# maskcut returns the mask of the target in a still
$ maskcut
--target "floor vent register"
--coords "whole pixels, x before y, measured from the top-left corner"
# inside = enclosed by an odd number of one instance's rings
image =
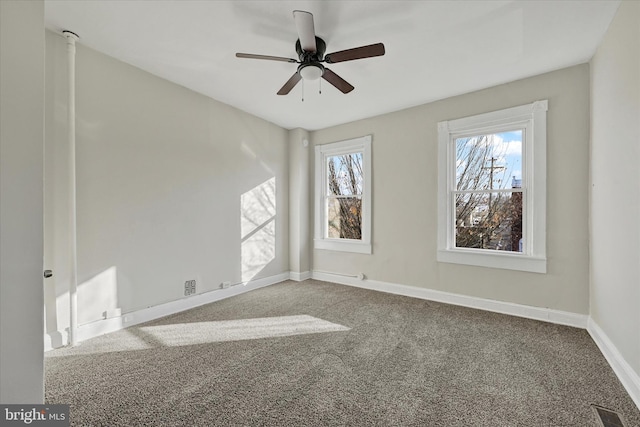
[[[591,405],[595,413],[601,427],[626,427],[623,423],[622,419],[619,414],[609,409],[601,407],[597,405]]]

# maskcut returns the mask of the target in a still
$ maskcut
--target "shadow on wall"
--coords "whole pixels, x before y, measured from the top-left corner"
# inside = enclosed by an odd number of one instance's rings
[[[260,273],[269,263],[275,259],[276,251],[276,179],[273,177],[241,195],[241,274],[241,279],[243,283],[250,281]]]
[[[261,126],[248,141],[222,141],[217,133],[204,141],[197,140],[187,149],[168,138],[152,152],[142,143],[105,144],[113,129],[88,129],[84,124],[79,133],[79,145],[84,151],[80,173],[84,187],[79,193],[78,325],[80,341],[86,332],[101,330],[102,324],[112,329],[120,316],[125,325],[124,315],[184,299],[184,285],[187,280],[197,279],[197,294],[219,291],[222,283],[245,283],[284,272],[278,254],[287,248],[280,246],[288,231],[277,226],[279,209],[286,209],[286,202],[277,206],[277,197],[286,196],[286,179],[276,178],[280,159],[286,152],[274,151]],[[68,212],[65,163],[50,156],[50,169],[59,174],[48,181],[53,193],[62,194],[48,205],[47,242],[47,265],[52,267],[56,275],[45,283],[46,348],[55,348],[66,344],[69,325]],[[134,161],[139,153],[151,153],[154,161],[138,163]],[[244,132],[253,131],[256,123],[249,121]],[[277,183],[284,187],[284,193],[278,193]]]
[[[246,283],[252,281],[276,258],[276,178],[272,177],[240,195],[240,268],[241,282]],[[117,266],[113,265],[78,284],[78,327],[103,320],[120,316],[119,285],[119,272]],[[44,304],[47,315],[47,332],[49,342],[45,346],[55,348],[66,344],[69,321],[69,301],[68,278],[62,278],[62,282],[53,287],[57,292],[49,297],[53,303]]]
[[[118,291],[117,266],[111,266],[87,280],[78,284],[78,326],[109,318],[119,316],[118,303]],[[54,304],[45,303],[47,334],[50,340],[47,346],[55,348],[65,345],[69,331],[69,301],[68,280],[62,284],[50,288],[55,294],[53,298]],[[64,287],[64,291],[59,290]]]

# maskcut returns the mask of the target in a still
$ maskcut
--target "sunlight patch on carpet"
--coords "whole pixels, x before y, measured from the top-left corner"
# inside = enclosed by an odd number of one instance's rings
[[[350,330],[350,328],[307,315],[288,316],[218,321],[149,326],[140,328],[141,331],[152,336],[156,340],[166,346],[180,346],[202,344],[216,342],[236,341],[269,338]]]
[[[203,322],[183,323],[151,326],[131,327],[121,331],[105,335],[82,342],[77,347],[64,347],[45,353],[46,358],[74,356],[90,354],[98,354],[147,350],[162,347],[173,347],[195,345],[210,343],[272,338],[350,330],[351,328],[307,315],[287,316]]]

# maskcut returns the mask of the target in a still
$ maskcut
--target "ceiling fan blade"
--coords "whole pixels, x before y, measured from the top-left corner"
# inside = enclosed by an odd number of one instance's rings
[[[316,43],[313,16],[310,12],[295,10],[293,13],[296,26],[301,46],[305,52],[316,52]]]
[[[322,77],[323,78],[343,93],[348,93],[352,91],[354,87],[339,76],[330,70],[325,67]]]
[[[262,55],[243,53],[236,53],[236,57],[241,58],[257,59],[268,60],[279,61],[293,63],[297,63],[298,61],[292,58],[279,57],[275,56]]]
[[[325,55],[325,62],[330,63],[334,63],[367,58],[385,55],[385,48],[383,42],[370,45],[364,46],[345,50],[332,53]]]
[[[283,86],[277,93],[279,95],[287,95],[295,86],[301,79],[302,78],[298,72],[291,76],[291,77]]]

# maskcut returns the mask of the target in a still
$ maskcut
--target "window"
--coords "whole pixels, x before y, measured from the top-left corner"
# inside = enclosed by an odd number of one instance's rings
[[[355,139],[316,146],[315,161],[315,234],[314,245],[316,249],[324,249],[371,254],[371,135]]]
[[[438,209],[438,261],[445,262],[546,273],[546,122],[547,100],[526,105],[460,119],[440,122],[438,126],[439,142]]]

